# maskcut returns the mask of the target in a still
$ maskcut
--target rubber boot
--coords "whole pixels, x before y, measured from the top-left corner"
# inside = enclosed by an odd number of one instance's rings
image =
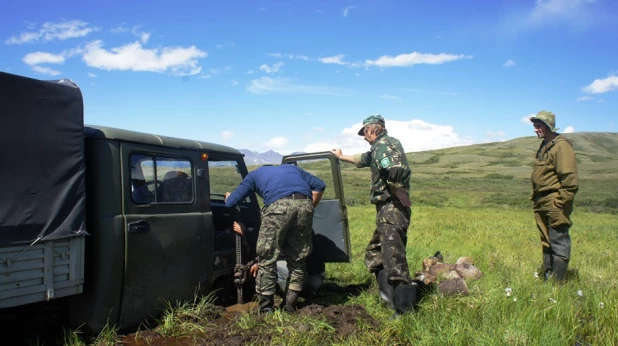
[[[544,248],[543,251],[543,259],[542,278],[545,282],[548,279],[552,270],[553,265],[552,264],[552,256],[548,249]]]
[[[289,288],[286,295],[285,304],[285,311],[289,313],[294,313],[296,310],[296,306],[298,299],[299,295],[299,291],[295,291],[290,289]]]
[[[567,272],[568,265],[568,261],[567,261],[562,258],[557,256],[553,256],[553,265],[552,269],[551,276],[553,276],[557,282],[561,282],[565,280]]]
[[[388,277],[386,271],[382,269],[375,273],[377,282],[378,283],[379,293],[381,297],[391,309],[395,309],[393,297],[393,286],[388,283]]]
[[[258,299],[259,311],[260,314],[268,314],[274,312],[274,295],[258,295]]]
[[[401,315],[415,308],[417,301],[416,297],[417,289],[417,284],[413,282],[414,283],[409,284],[405,283],[401,283],[394,288],[394,294],[393,294],[395,310],[397,315]]]

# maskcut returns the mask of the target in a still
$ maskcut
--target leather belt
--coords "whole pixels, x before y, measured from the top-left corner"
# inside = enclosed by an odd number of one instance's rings
[[[293,194],[288,196],[282,197],[282,199],[290,199],[299,200],[306,199],[310,199],[312,198],[305,195],[296,193]]]

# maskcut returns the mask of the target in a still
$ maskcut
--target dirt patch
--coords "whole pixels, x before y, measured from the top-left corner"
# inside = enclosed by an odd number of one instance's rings
[[[350,335],[355,333],[358,329],[359,320],[363,322],[364,328],[370,327],[376,329],[379,327],[379,322],[369,315],[362,305],[338,306],[335,305],[326,307],[318,305],[308,305],[297,312],[302,316],[307,316],[318,319],[322,319],[335,329],[334,338],[339,340],[345,338]]]
[[[155,330],[142,331],[121,337],[117,345],[143,346],[148,345],[156,346],[169,345],[224,345],[269,344],[272,339],[281,337],[281,328],[276,328],[272,325],[277,322],[262,316],[258,316],[255,305],[250,303],[231,312],[227,309],[216,316],[209,316],[200,322],[201,331],[188,336],[178,337],[165,337]],[[328,325],[329,332],[324,336],[327,340],[336,341],[343,340],[359,331],[362,325],[363,332],[369,329],[378,330],[380,325],[361,305],[349,305],[341,306],[337,305],[325,306],[312,304],[300,308],[285,327],[291,332],[303,333],[308,332],[314,327],[307,321],[317,321]],[[244,328],[240,326],[237,319],[242,313],[243,308],[255,319],[254,327]]]

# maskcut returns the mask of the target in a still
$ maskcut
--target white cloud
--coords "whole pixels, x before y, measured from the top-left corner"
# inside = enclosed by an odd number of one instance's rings
[[[323,127],[314,127],[313,130],[317,132],[324,132],[325,130],[325,128]]]
[[[210,69],[210,71],[213,75],[217,75],[222,73],[225,72],[229,71],[231,68],[231,66],[227,66],[221,69],[219,68],[216,68]]]
[[[142,32],[139,35],[140,40],[145,44],[149,40],[150,36],[150,33]]]
[[[318,58],[319,61],[325,64],[334,64],[345,65],[349,63],[345,62],[341,60],[344,58],[344,55],[338,55],[334,56],[321,58]]]
[[[345,7],[342,11],[343,17],[347,17],[347,16],[351,10],[356,8],[359,6],[349,6]]]
[[[436,54],[429,54],[414,52],[407,54],[401,54],[395,57],[386,55],[382,56],[375,60],[365,60],[365,66],[392,67],[403,67],[412,66],[418,64],[440,64],[450,62],[461,59],[469,59],[473,56],[457,55],[444,53]]]
[[[604,103],[607,101],[604,99],[600,99],[596,102],[600,103]]]
[[[568,126],[561,132],[564,133],[571,133],[575,132],[575,130],[573,126]]]
[[[245,73],[248,74],[252,74],[256,72],[253,70],[249,70]]]
[[[232,80],[232,83],[231,81],[232,86],[235,86],[239,84],[240,83],[236,80]]]
[[[588,101],[593,99],[593,97],[589,96],[581,96],[583,97],[578,97],[576,100],[577,102]]]
[[[22,61],[28,65],[36,72],[44,74],[49,75],[55,76],[60,74],[61,72],[50,67],[40,66],[42,64],[63,64],[65,60],[65,54],[53,54],[45,52],[36,52],[34,53],[30,53],[23,57]]]
[[[203,79],[208,79],[212,78],[212,75],[207,74],[203,74],[199,76],[198,77],[198,78]]]
[[[89,74],[88,72],[88,77],[92,78],[96,78],[98,76],[95,74],[90,72]]]
[[[21,60],[25,63],[29,65],[50,64],[60,64],[64,63],[65,59],[64,55],[60,54],[53,54],[45,52],[37,52],[33,53],[29,53]]]
[[[158,72],[168,72],[174,75],[192,75],[200,73],[201,69],[198,63],[198,59],[206,57],[207,53],[200,50],[193,45],[187,48],[179,47],[167,47],[151,49],[143,48],[139,41],[122,46],[113,48],[109,50],[102,48],[102,41],[98,40],[86,44],[83,53],[83,60],[88,66],[106,70],[124,70]]]
[[[279,93],[303,93],[342,96],[343,95],[348,95],[351,93],[349,90],[330,87],[296,84],[293,80],[285,78],[279,78],[261,77],[263,78],[252,80],[251,83],[246,89],[250,92],[258,94]]]
[[[275,73],[279,71],[279,70],[284,64],[281,60],[280,62],[273,64],[275,65],[269,66],[266,64],[261,65],[259,68],[261,70],[266,72],[267,73]]]
[[[219,49],[229,47],[234,47],[235,45],[235,43],[231,42],[226,42],[222,44],[218,44],[214,46]]]
[[[128,28],[123,25],[125,24],[122,24],[114,28],[110,29],[110,31],[114,33],[118,33],[125,32],[129,30]]]
[[[287,58],[293,60],[303,60],[307,61],[310,60],[309,57],[308,57],[304,55],[284,54],[280,53],[270,53],[266,55],[268,55],[272,57],[281,58]]]
[[[235,133],[230,131],[223,131],[221,134],[221,136],[222,140],[227,141],[233,137],[234,137]]]
[[[511,67],[516,65],[516,62],[513,60],[510,59],[508,60],[504,63],[503,67]]]
[[[490,130],[486,132],[485,136],[492,139],[494,138],[501,137],[505,137],[506,135],[506,133],[505,132],[501,130],[499,131],[494,131]]]
[[[536,0],[535,5],[529,16],[529,19],[534,22],[539,22],[558,17],[559,18],[571,18],[581,11],[584,6],[596,2],[593,0]]]
[[[57,40],[65,40],[71,38],[83,37],[88,35],[89,33],[100,30],[99,28],[90,26],[89,23],[79,20],[74,20],[70,21],[65,21],[56,23],[48,22],[43,23],[38,31],[24,32],[18,36],[14,36],[5,41],[8,44],[18,44],[31,43],[40,41],[45,42]]]
[[[555,24],[565,24],[573,28],[581,29],[604,20],[605,14],[598,11],[595,7],[596,0],[535,0],[533,8],[523,15],[518,15],[513,18],[515,21],[513,26],[515,30],[522,31],[534,29]]]
[[[287,138],[280,136],[279,137],[275,137],[270,140],[266,143],[263,145],[268,149],[279,149],[284,147],[287,146],[288,142]]]
[[[398,121],[385,119],[386,123],[386,127],[390,135],[400,140],[405,152],[414,152],[458,146],[474,144],[474,140],[467,138],[460,138],[452,126],[431,124],[418,119],[414,119],[409,121]],[[368,151],[370,148],[369,144],[356,134],[361,127],[361,123],[359,122],[350,127],[346,128],[332,141],[321,141],[313,143],[302,149],[306,152],[327,151],[333,148],[341,148],[344,154],[351,155]]]
[[[400,97],[395,96],[386,94],[378,96],[380,97],[380,98],[392,101],[399,103],[401,103],[403,102]]]
[[[604,79],[597,79],[593,81],[589,86],[582,87],[582,91],[587,93],[598,94],[607,92],[618,89],[618,75],[612,75]]]
[[[530,114],[521,118],[522,125],[523,124],[527,126],[531,126],[532,124],[530,120],[530,118],[536,116],[536,115],[537,114],[534,113]]]
[[[55,70],[51,68],[35,65],[33,66],[31,66],[33,70],[40,73],[49,75],[54,76],[59,75],[61,72],[57,70]]]

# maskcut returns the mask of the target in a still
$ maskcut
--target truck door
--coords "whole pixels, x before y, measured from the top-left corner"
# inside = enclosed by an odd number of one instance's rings
[[[313,228],[325,262],[350,262],[351,256],[349,234],[349,227],[339,160],[331,152],[320,152],[316,153],[290,155],[282,157],[282,164],[293,163],[323,180],[327,186],[322,199],[316,208],[313,221]]]
[[[202,160],[202,152],[164,148],[122,142],[121,147],[123,190],[123,210],[125,226],[125,259],[124,278],[119,325],[136,325],[145,317],[161,312],[167,301],[173,302],[193,297],[196,289],[212,271],[213,236],[212,217],[208,205],[208,180],[202,177],[207,177],[208,164]]]

